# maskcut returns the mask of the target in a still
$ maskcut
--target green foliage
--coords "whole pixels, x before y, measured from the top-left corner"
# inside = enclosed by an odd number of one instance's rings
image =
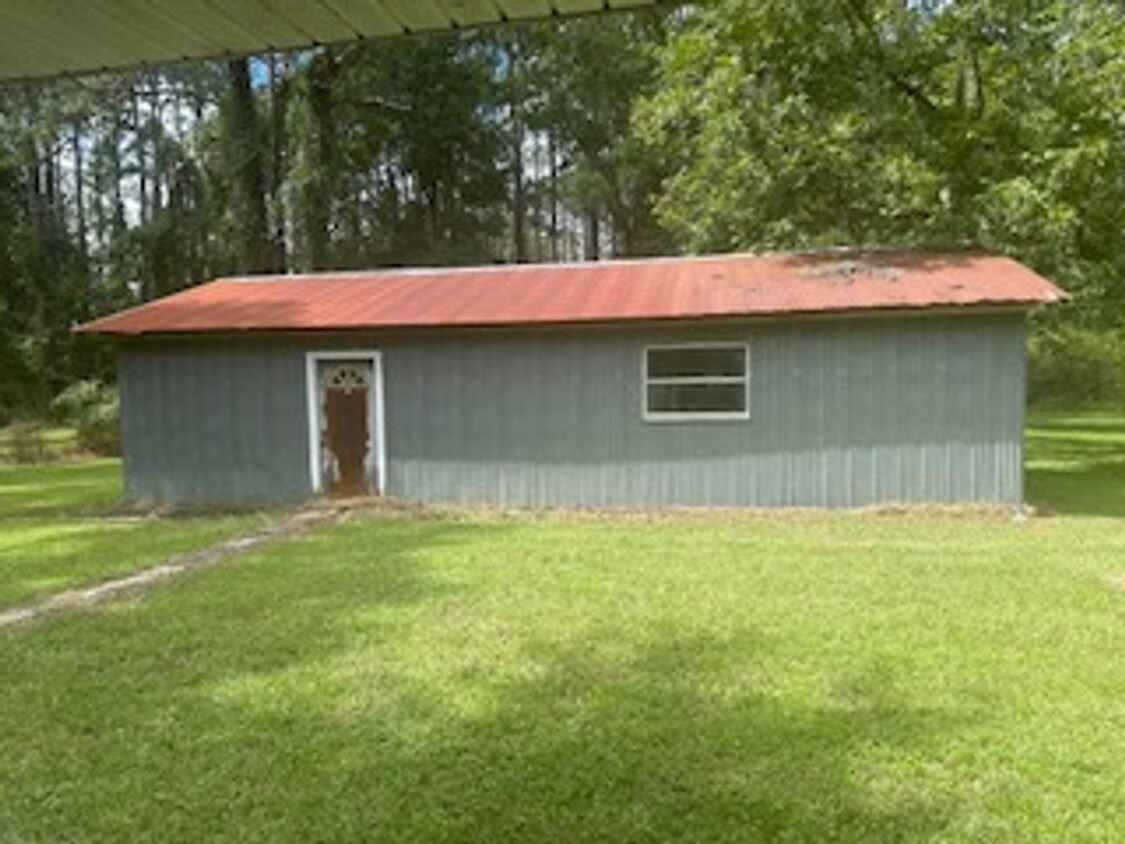
[[[51,148],[73,138],[65,115],[86,105],[82,97],[66,91],[46,91],[37,96],[18,89],[0,89],[0,421],[44,415],[50,397],[75,377],[104,373],[109,359],[104,347],[73,335],[70,328],[99,309],[119,302],[98,285],[91,285],[86,250],[71,230],[60,185],[61,168]]]
[[[534,94],[529,121],[531,127],[551,134],[566,162],[560,187],[572,207],[591,214],[606,213],[612,224],[616,255],[660,254],[669,251],[667,232],[654,220],[653,209],[664,173],[659,159],[651,155],[631,128],[631,116],[639,100],[656,92],[658,51],[665,34],[665,14],[648,12],[628,16],[582,19],[533,29],[526,83]]]
[[[120,411],[118,394],[115,387],[96,380],[84,380],[76,382],[59,393],[52,402],[51,409],[57,420],[76,428],[79,449],[89,453],[104,456],[114,456],[120,454]]]
[[[438,36],[385,42],[373,47],[321,52],[296,72],[286,119],[290,148],[290,188],[296,201],[298,241],[293,263],[304,268],[487,262],[493,259],[494,243],[502,231],[506,179],[498,163],[504,158],[501,128],[497,112],[497,55],[470,36]]]
[[[1125,234],[1119,211],[1125,204],[1125,137],[1119,117],[1125,112],[1125,22],[1120,5],[1097,0],[955,3],[848,2],[827,4],[805,0],[726,0],[684,15],[661,55],[661,82],[637,112],[637,130],[671,170],[657,211],[684,247],[695,250],[758,249],[870,244],[981,248],[1015,255],[1075,291],[1082,310],[1108,322],[1124,322]]]
[[[1082,328],[1067,323],[1040,329],[1032,335],[1029,345],[1028,374],[1028,400],[1033,405],[1074,409],[1111,406],[1125,409],[1125,331]]]

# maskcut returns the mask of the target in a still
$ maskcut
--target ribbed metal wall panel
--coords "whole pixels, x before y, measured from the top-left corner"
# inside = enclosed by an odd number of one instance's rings
[[[305,499],[310,493],[305,415],[304,357],[292,341],[244,338],[211,339],[147,340],[123,344],[118,357],[126,494],[131,500],[182,505],[235,506]]]
[[[953,315],[758,323],[736,328],[625,329],[452,335],[385,343],[390,493],[415,499],[512,505],[642,505],[856,506],[882,502],[1020,501],[1023,394],[1023,320],[1017,315]],[[736,339],[752,346],[751,420],[731,422],[647,423],[641,419],[641,354],[646,343]]]
[[[712,328],[691,326],[452,332],[406,334],[143,341],[125,343],[122,370],[128,490],[132,498],[219,503],[293,499],[309,495],[303,353],[346,347],[382,350],[385,376],[389,494],[419,500],[527,506],[854,506],[891,502],[1021,502],[1024,381],[1024,323],[1016,314],[957,314],[760,322]],[[642,351],[650,343],[744,340],[751,347],[751,417],[748,421],[653,423],[641,419]]]

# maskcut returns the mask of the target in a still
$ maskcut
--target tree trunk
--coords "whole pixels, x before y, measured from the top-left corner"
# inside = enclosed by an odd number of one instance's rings
[[[336,127],[334,123],[334,87],[338,69],[335,56],[326,50],[315,57],[310,68],[309,104],[313,119],[313,136],[311,140],[310,159],[312,165],[303,203],[303,225],[306,241],[306,259],[310,269],[323,269],[331,267],[331,207],[335,184],[336,150]]]
[[[74,163],[76,232],[82,269],[84,273],[88,270],[89,258],[87,239],[86,208],[84,186],[84,164],[81,133],[82,125],[77,119],[72,125],[71,144],[72,155]]]
[[[553,128],[548,135],[549,177],[549,196],[550,208],[549,217],[550,253],[552,262],[560,261],[559,236],[559,212],[558,165],[558,158]]]
[[[257,110],[251,83],[248,59],[228,60],[230,87],[226,105],[227,114],[224,124],[227,137],[227,149],[232,170],[232,207],[235,217],[238,251],[238,270],[244,272],[266,272],[272,269],[265,195],[263,158]]]
[[[165,191],[167,179],[164,147],[162,143],[163,125],[163,109],[161,100],[160,77],[154,75],[150,79],[149,98],[149,117],[147,124],[150,129],[148,138],[152,148],[151,155],[152,167],[150,215],[154,220],[159,217],[165,204]]]
[[[272,53],[269,60],[270,119],[269,207],[272,233],[273,263],[275,271],[284,271],[287,265],[286,246],[285,206],[281,188],[285,175],[286,136],[285,125],[289,99],[288,86],[278,65],[279,57]]]
[[[134,88],[131,105],[136,159],[138,176],[138,192],[139,220],[141,227],[149,222],[147,161],[147,152],[144,139],[144,133],[141,118],[140,98],[141,94],[139,87]]]
[[[584,259],[588,261],[595,261],[599,260],[600,252],[600,221],[597,209],[587,210],[585,223],[584,252]]]
[[[512,165],[512,186],[513,258],[516,263],[523,263],[527,261],[527,250],[525,225],[526,209],[523,150],[524,132],[521,97],[522,93],[519,83],[521,58],[519,50],[514,43],[509,42],[507,52],[507,70],[509,78],[509,105]]]

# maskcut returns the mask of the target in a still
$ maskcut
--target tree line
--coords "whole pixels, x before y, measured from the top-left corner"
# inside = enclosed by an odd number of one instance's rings
[[[980,248],[1013,254],[1078,294],[1067,320],[1119,327],[1125,318],[1125,23],[1121,5],[1103,0],[832,0],[722,0],[710,4],[221,60],[0,88],[0,417],[42,411],[56,392],[76,379],[110,375],[107,347],[69,332],[78,321],[222,275],[411,265],[573,260],[697,251],[786,249],[836,245],[889,245],[947,249]]]

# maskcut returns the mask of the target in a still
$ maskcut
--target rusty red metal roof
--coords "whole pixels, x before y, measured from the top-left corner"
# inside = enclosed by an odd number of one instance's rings
[[[350,273],[249,277],[217,280],[81,326],[79,331],[118,335],[168,333],[464,327],[725,318],[859,311],[992,306],[1029,307],[1066,297],[1064,292],[1015,260],[995,256],[836,251],[817,253],[713,256],[545,265],[507,265],[446,269],[403,269]]]

